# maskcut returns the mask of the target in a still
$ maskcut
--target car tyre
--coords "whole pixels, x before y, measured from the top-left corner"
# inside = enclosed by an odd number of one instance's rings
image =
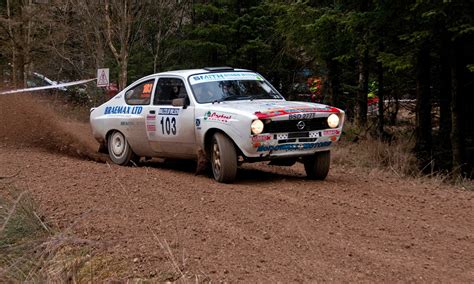
[[[235,148],[233,143],[228,137],[221,133],[215,133],[213,137],[212,142],[210,147],[211,155],[211,163],[213,175],[215,180],[222,183],[230,183],[234,181],[237,173],[237,157]]]
[[[125,137],[122,133],[118,131],[114,131],[109,137],[108,142],[108,149],[109,155],[111,159],[115,164],[122,165],[126,165],[133,161],[137,161],[137,157],[132,150],[128,142]]]
[[[330,151],[325,151],[321,152],[317,152],[313,155],[304,159],[304,167],[308,178],[315,180],[324,180],[327,176],[329,171],[330,165]]]

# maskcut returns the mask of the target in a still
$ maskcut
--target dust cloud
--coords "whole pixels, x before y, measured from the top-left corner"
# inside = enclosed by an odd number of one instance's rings
[[[93,139],[89,124],[68,118],[59,114],[64,106],[56,105],[43,96],[23,94],[16,94],[14,95],[4,95],[0,96],[0,144],[15,147],[30,147],[41,148],[53,152],[75,157],[103,161],[103,156],[97,153],[98,143]]]

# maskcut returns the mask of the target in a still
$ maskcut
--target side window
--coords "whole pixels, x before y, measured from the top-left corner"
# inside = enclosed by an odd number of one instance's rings
[[[187,98],[187,94],[186,89],[184,83],[181,79],[175,78],[160,78],[158,81],[154,96],[153,105],[171,105],[173,99],[180,98]]]
[[[154,79],[143,82],[129,90],[125,93],[125,100],[127,104],[132,105],[148,105],[150,102],[152,90],[153,89]]]

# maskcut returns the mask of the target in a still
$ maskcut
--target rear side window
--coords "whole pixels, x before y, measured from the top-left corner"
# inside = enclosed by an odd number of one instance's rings
[[[132,105],[146,105],[150,104],[152,89],[153,91],[154,79],[151,80],[145,81],[129,90],[125,93],[125,100],[127,104]]]

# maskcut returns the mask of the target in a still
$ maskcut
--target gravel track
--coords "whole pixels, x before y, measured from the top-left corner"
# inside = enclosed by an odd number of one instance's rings
[[[240,169],[235,185],[219,184],[209,177],[195,174],[195,164],[188,162],[168,162],[150,161],[135,167],[121,167],[110,164],[91,150],[96,147],[87,124],[64,120],[47,109],[35,110],[35,104],[29,106],[30,116],[4,101],[0,103],[4,123],[0,128],[0,176],[7,177],[0,182],[13,183],[16,187],[29,190],[48,218],[62,230],[82,239],[88,239],[97,244],[96,253],[104,264],[96,270],[106,270],[95,279],[127,279],[150,278],[162,281],[167,280],[254,282],[362,281],[379,282],[411,281],[422,282],[474,282],[474,193],[434,182],[399,178],[391,173],[333,166],[326,181],[305,180],[302,164],[291,167],[272,167],[261,163],[246,165]]]

